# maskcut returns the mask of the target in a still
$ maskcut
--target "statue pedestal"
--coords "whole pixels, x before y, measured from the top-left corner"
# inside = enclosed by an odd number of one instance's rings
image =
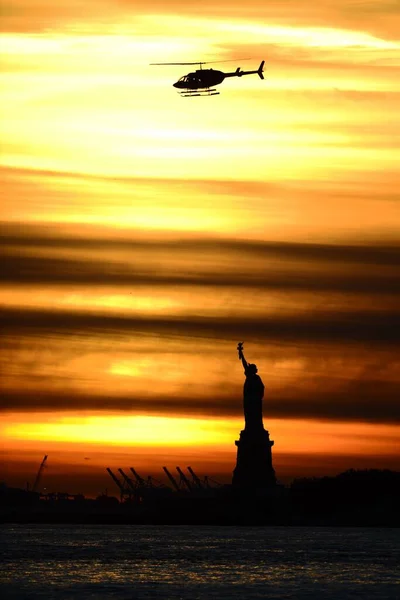
[[[272,465],[272,453],[271,449],[274,443],[269,437],[269,432],[262,428],[255,431],[242,430],[240,434],[240,439],[234,442],[237,447],[237,462],[233,474],[232,485],[238,488],[265,488],[276,485],[276,481],[275,472]]]

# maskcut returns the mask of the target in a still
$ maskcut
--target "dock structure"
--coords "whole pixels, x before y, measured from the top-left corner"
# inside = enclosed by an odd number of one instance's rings
[[[110,468],[106,469],[109,474],[120,491],[120,499],[121,503],[129,502],[134,503],[148,502],[157,499],[170,499],[173,497],[183,497],[187,498],[204,497],[210,497],[216,494],[222,485],[206,476],[202,479],[197,475],[191,467],[187,467],[188,475],[178,466],[176,468],[178,475],[173,476],[165,465],[163,469],[168,478],[171,487],[149,475],[146,479],[139,475],[133,467],[130,467],[130,471],[134,475],[134,479],[128,476],[122,468],[118,468],[118,472],[123,478],[119,479]]]

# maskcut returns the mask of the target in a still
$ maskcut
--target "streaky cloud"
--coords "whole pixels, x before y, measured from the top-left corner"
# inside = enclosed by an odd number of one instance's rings
[[[324,0],[315,5],[303,0],[291,0],[262,3],[253,0],[245,4],[235,2],[227,4],[224,0],[205,0],[201,3],[189,3],[183,0],[173,0],[167,3],[163,0],[153,0],[150,6],[146,0],[120,0],[117,4],[111,0],[94,3],[88,3],[85,8],[85,20],[82,20],[82,5],[80,1],[72,0],[67,3],[46,3],[30,0],[13,0],[13,10],[3,10],[2,31],[17,32],[43,32],[67,28],[75,23],[86,24],[85,32],[109,31],[111,24],[129,22],[139,15],[151,16],[159,21],[163,16],[174,15],[193,17],[204,17],[205,13],[210,18],[229,18],[234,21],[246,19],[258,22],[282,23],[299,27],[331,27],[355,30],[364,30],[389,38],[398,39],[399,10],[397,0],[372,0],[368,2],[356,2],[350,3],[346,0]]]
[[[27,337],[31,335],[50,335],[71,333],[90,336],[96,335],[153,334],[158,336],[169,335],[185,337],[226,340],[242,338],[260,341],[276,341],[309,342],[325,341],[331,343],[361,343],[395,345],[400,341],[400,312],[395,310],[379,312],[373,310],[353,311],[326,310],[302,315],[270,316],[251,318],[183,316],[173,317],[139,317],[70,311],[3,308],[0,312],[0,324],[5,332],[13,332]]]
[[[248,256],[267,259],[275,256],[300,261],[336,261],[350,263],[396,266],[400,258],[400,244],[373,243],[369,244],[330,244],[258,240],[196,235],[190,238],[174,231],[167,237],[158,237],[156,232],[153,237],[145,238],[133,230],[116,236],[114,231],[96,230],[95,226],[89,228],[91,235],[84,236],[84,232],[78,236],[68,235],[53,226],[47,227],[21,223],[0,222],[0,247],[5,253],[5,257],[21,257],[21,250],[25,252],[32,247],[39,248],[94,250],[120,250],[138,252],[151,250],[164,252],[168,250],[179,255],[186,251],[194,252],[200,256],[205,252],[226,253],[237,253]]]
[[[321,291],[356,293],[367,293],[373,295],[387,294],[396,295],[400,292],[400,282],[394,273],[384,273],[363,271],[315,273],[309,272],[300,261],[339,261],[341,256],[345,256],[342,262],[356,262],[363,265],[374,264],[385,266],[395,266],[397,253],[393,248],[375,252],[358,250],[348,252],[344,249],[340,249],[336,252],[333,248],[287,247],[258,249],[244,244],[241,251],[249,253],[249,261],[252,254],[263,254],[266,260],[276,253],[287,259],[291,256],[300,263],[282,273],[277,265],[264,269],[250,266],[224,272],[222,263],[218,269],[218,259],[215,260],[214,273],[201,268],[202,247],[198,247],[196,253],[198,265],[189,264],[187,272],[172,264],[157,272],[139,258],[135,264],[109,262],[105,264],[99,260],[91,260],[33,256],[17,253],[11,256],[7,253],[2,256],[2,282],[10,284],[39,284],[48,285],[71,284],[84,286],[103,285],[116,286],[194,286],[250,288],[266,290]],[[184,252],[184,245],[178,252]],[[222,243],[219,254],[221,258]],[[218,252],[216,244],[214,252]],[[211,246],[206,247],[208,252]]]
[[[120,412],[168,416],[199,416],[213,418],[241,418],[243,413],[239,389],[217,390],[209,396],[139,396],[134,394],[127,396],[115,395],[87,394],[72,392],[37,391],[17,389],[3,391],[0,401],[0,412],[72,412],[77,415],[80,411],[103,412],[107,413]],[[331,385],[331,391],[324,391],[323,398],[315,394],[311,395],[302,390],[296,394],[295,389],[290,397],[267,391],[264,401],[264,419],[266,423],[271,419],[306,419],[326,421],[359,422],[394,424],[400,423],[400,411],[397,404],[397,383],[374,380],[360,380],[348,382],[345,388],[335,388],[336,380],[322,380],[321,387],[325,384]]]

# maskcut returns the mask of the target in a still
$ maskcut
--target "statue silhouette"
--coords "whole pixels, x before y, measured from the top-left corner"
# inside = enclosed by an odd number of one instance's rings
[[[264,429],[263,425],[262,408],[262,402],[264,394],[264,385],[259,375],[256,374],[258,370],[255,364],[247,363],[243,353],[243,342],[240,342],[237,347],[240,361],[242,361],[246,378],[244,385],[243,401],[245,424],[245,431],[250,432],[256,432]]]
[[[272,454],[271,449],[274,443],[269,437],[269,433],[263,426],[262,404],[264,393],[264,385],[257,372],[256,364],[249,364],[246,360],[243,353],[243,345],[241,341],[237,347],[239,358],[242,362],[246,379],[244,385],[243,403],[244,409],[245,427],[240,433],[240,438],[234,442],[237,447],[237,459],[232,481],[233,487],[244,490],[247,495],[250,490],[270,489],[276,485],[276,478],[272,463]]]

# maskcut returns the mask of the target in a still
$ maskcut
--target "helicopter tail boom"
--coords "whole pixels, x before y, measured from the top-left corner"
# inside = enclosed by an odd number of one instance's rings
[[[259,75],[260,79],[264,79],[263,72],[263,68],[265,63],[264,59],[260,64],[259,68],[257,70],[249,71],[241,71],[239,66],[234,72],[230,73],[224,73],[225,78],[228,77],[240,77],[244,75],[257,74]]]

